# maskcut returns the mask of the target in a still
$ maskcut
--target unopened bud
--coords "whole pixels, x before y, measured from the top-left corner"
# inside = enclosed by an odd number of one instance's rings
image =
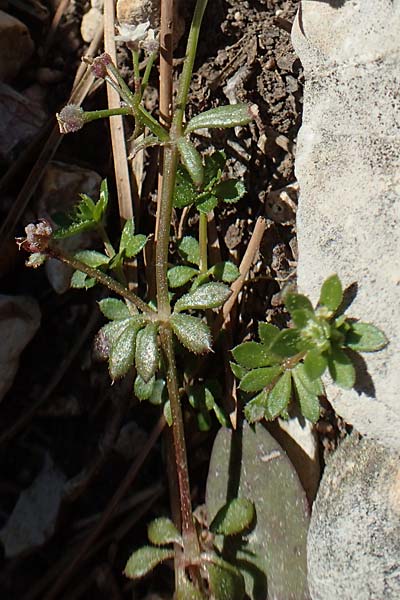
[[[107,69],[108,65],[112,64],[112,60],[109,54],[104,53],[94,59],[91,66],[92,71],[95,76],[104,80],[107,75]]]

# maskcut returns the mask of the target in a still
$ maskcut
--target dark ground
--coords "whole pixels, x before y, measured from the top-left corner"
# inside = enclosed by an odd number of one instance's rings
[[[1,432],[6,432],[41,399],[47,398],[25,425],[7,439],[1,438],[0,528],[6,524],[22,492],[30,487],[48,457],[69,482],[69,491],[56,522],[55,532],[42,547],[27,549],[24,554],[3,561],[0,577],[1,597],[29,600],[50,598],[49,591],[74,558],[130,466],[133,456],[137,456],[158,418],[159,408],[132,399],[131,381],[125,380],[111,388],[106,367],[93,361],[91,349],[93,336],[102,321],[99,313],[84,330],[95,310],[99,289],[86,293],[72,289],[59,296],[51,288],[43,268],[35,271],[24,268],[24,257],[9,243],[1,262],[1,293],[35,296],[42,312],[41,327],[21,357],[21,365],[13,385],[0,406]],[[290,46],[290,30],[297,4],[294,0],[218,0],[211,2],[206,13],[192,88],[188,115],[235,99],[258,104],[262,127],[255,124],[235,131],[214,131],[210,138],[197,138],[201,149],[224,149],[229,159],[230,172],[244,179],[248,193],[239,203],[215,212],[222,256],[239,264],[247,245],[257,216],[267,216],[267,229],[259,256],[243,294],[233,330],[234,345],[256,333],[255,321],[267,319],[281,325],[286,319],[279,295],[284,286],[295,283],[296,252],[295,233],[295,195],[289,205],[267,194],[294,182],[294,150],[301,119],[302,69]],[[149,598],[167,597],[173,574],[166,566],[134,588],[120,573],[131,550],[144,540],[146,523],[158,514],[169,514],[163,445],[158,441],[137,477],[130,495],[124,500],[93,548],[89,560],[80,560],[58,598]],[[83,1],[72,1],[46,59],[39,64],[39,56],[50,22],[10,5],[9,10],[28,25],[36,45],[35,57],[12,84],[19,92],[38,84],[42,93],[42,105],[47,114],[52,116],[67,99],[73,77],[84,50],[79,33],[80,19],[88,4]],[[94,170],[110,182],[111,194],[115,196],[107,123],[92,124],[76,135],[66,137],[56,154],[56,160]],[[209,454],[217,424],[207,433],[197,432],[193,416],[189,411],[187,421],[194,506],[203,502]],[[5,218],[31,165],[33,156],[10,183],[0,202],[1,218]],[[145,182],[141,223],[151,233],[155,206],[150,174]],[[41,187],[18,223],[16,234],[21,236],[24,224],[38,211]],[[88,109],[105,106],[105,91],[100,89],[84,106]],[[116,445],[121,429],[130,441],[130,452],[124,454]],[[59,81],[45,81],[43,67],[63,74]],[[219,361],[214,359],[210,369],[217,378],[224,375],[218,369]],[[189,217],[185,234],[197,229],[196,219]],[[146,159],[147,172],[151,174],[155,156],[150,152]],[[148,98],[148,108],[155,105],[156,83]],[[116,232],[118,220],[115,208],[109,222]],[[54,2],[43,2],[50,17],[54,10]],[[73,360],[65,370],[62,365],[69,352]],[[178,58],[184,56],[183,40],[175,53]],[[52,486],[48,483],[43,494],[52,495]],[[12,163],[1,165],[3,175]]]

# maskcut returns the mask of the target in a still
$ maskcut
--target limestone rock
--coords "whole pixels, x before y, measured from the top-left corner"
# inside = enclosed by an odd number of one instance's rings
[[[92,7],[87,13],[83,15],[81,26],[81,34],[82,38],[86,43],[90,43],[94,38],[101,25],[103,20],[103,16],[100,8]]]
[[[28,61],[32,54],[34,49],[34,45],[27,27],[19,20],[3,11],[0,10],[0,80],[9,80],[15,77],[23,65]]]
[[[136,25],[150,20],[150,27],[154,29],[159,29],[160,25],[160,0],[117,0],[116,11],[118,22]],[[185,30],[185,21],[183,17],[181,7],[183,3],[178,0],[176,0],[174,4],[175,13],[174,20],[173,45],[176,47]]]
[[[400,454],[366,438],[360,440],[358,435],[353,434],[339,446],[326,468],[313,510],[308,537],[308,579],[312,600],[397,600],[400,596]]]
[[[292,32],[294,47],[305,69],[303,124],[299,133],[296,160],[296,174],[301,189],[297,216],[299,253],[298,280],[300,290],[316,301],[322,281],[332,273],[337,273],[346,288],[357,281],[358,292],[347,314],[379,326],[386,334],[391,344],[381,352],[363,355],[366,364],[359,363],[356,390],[345,392],[329,384],[327,388],[328,396],[336,411],[364,435],[373,438],[390,447],[400,449],[400,414],[398,408],[400,381],[399,347],[400,343],[400,178],[400,105],[398,101],[400,46],[400,3],[387,0],[365,0],[361,2],[331,0],[327,2],[302,1]]]
[[[40,310],[38,304],[33,298],[22,296],[12,296],[0,295],[0,337],[1,341],[0,348],[0,399],[1,401],[11,386],[18,369],[20,354],[33,337],[40,325]]]

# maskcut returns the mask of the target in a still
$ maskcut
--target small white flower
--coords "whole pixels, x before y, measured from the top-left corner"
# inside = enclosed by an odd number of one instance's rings
[[[115,36],[115,40],[121,42],[128,43],[136,45],[147,38],[148,33],[147,31],[150,25],[149,21],[135,25],[131,25],[126,23],[122,23],[116,26],[120,35]]]

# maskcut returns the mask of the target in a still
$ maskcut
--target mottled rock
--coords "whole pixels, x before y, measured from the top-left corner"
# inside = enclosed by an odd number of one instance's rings
[[[400,596],[400,453],[388,449],[374,441],[353,434],[342,443],[327,465],[314,506],[308,536],[308,577],[310,590],[313,600],[397,600]]]
[[[348,314],[379,326],[391,340],[389,346],[376,354],[363,355],[366,364],[359,362],[356,390],[342,391],[329,384],[327,388],[328,396],[336,411],[359,431],[389,447],[400,449],[400,414],[399,410],[400,368],[399,358],[400,334],[400,178],[400,105],[398,101],[400,46],[400,3],[387,0],[366,0],[362,2],[331,0],[327,2],[302,1],[294,26],[292,36],[295,49],[305,69],[303,124],[299,133],[296,160],[296,173],[300,188],[299,208],[297,213],[299,250],[298,281],[300,290],[317,300],[321,283],[328,275],[337,272],[346,288],[357,281],[358,292]]]
[[[21,68],[30,58],[34,50],[34,45],[28,29],[22,22],[3,11],[0,10],[0,80],[8,80],[14,78],[18,73]]]
[[[18,369],[19,363],[19,358],[23,350],[33,337],[40,325],[40,310],[38,304],[33,298],[22,296],[14,296],[0,295],[0,399],[1,401],[11,386]]]
[[[116,12],[119,23],[125,23],[134,25],[150,21],[150,27],[154,29],[159,29],[160,25],[160,0],[117,0]],[[178,0],[174,2],[174,24],[173,41],[174,47],[176,47],[185,30],[185,21],[182,14],[181,2]]]

